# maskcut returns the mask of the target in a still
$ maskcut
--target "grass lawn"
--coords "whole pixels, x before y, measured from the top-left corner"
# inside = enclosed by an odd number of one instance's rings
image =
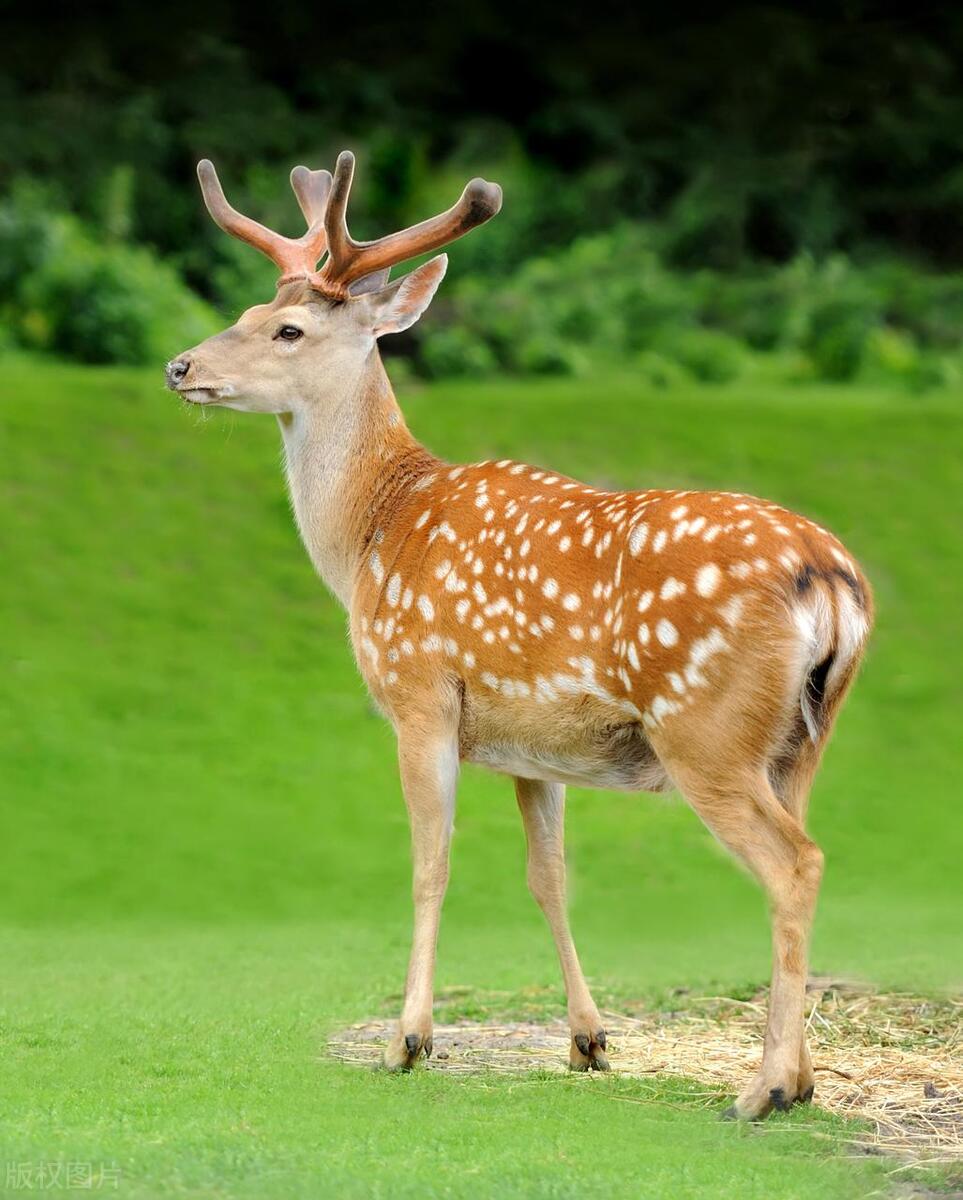
[[[68,1160],[119,1171],[117,1194],[133,1197],[496,1196],[765,1197],[886,1195],[888,1164],[839,1154],[840,1123],[812,1108],[748,1128],[720,1122],[685,1083],[585,1077],[384,1077],[326,1060],[326,1031],[397,1006],[408,950],[408,837],[389,730],[373,715],[349,655],[343,614],[314,577],[293,528],[278,466],[278,433],[269,418],[189,413],[161,389],[161,372],[79,368],[14,358],[4,363],[0,417],[0,660],[0,796],[0,1187],[27,1189],[16,1165]],[[950,392],[914,397],[859,388],[768,384],[654,391],[616,373],[595,383],[486,381],[409,390],[400,397],[414,431],[450,458],[523,457],[602,484],[730,487],[773,497],[830,525],[862,560],[877,590],[878,634],[815,789],[810,827],[828,855],[812,969],[891,986],[943,990],[963,976],[960,901],[963,660],[963,402]],[[678,800],[576,791],[568,817],[574,927],[587,973],[606,997],[655,999],[677,985],[713,994],[763,981],[769,970],[764,900]],[[564,1011],[551,939],[525,889],[523,839],[509,782],[471,769],[463,774],[451,884],[441,937],[438,984],[520,995],[528,987],[553,988],[552,1015]]]

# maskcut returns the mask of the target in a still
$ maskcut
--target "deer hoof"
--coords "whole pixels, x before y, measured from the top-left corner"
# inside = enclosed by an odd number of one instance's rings
[[[811,1085],[803,1091],[799,1091],[797,1082],[793,1080],[788,1084],[773,1084],[771,1076],[768,1080],[760,1073],[739,1096],[734,1104],[725,1110],[721,1115],[724,1119],[761,1120],[768,1116],[772,1111],[788,1112],[795,1103],[806,1103],[812,1098],[813,1090]]]
[[[601,1029],[591,1035],[583,1033],[573,1034],[570,1052],[570,1068],[575,1071],[608,1071],[610,1067],[605,1051],[607,1044],[605,1031]]]
[[[395,1072],[407,1072],[412,1069],[423,1051],[426,1058],[430,1056],[432,1048],[432,1036],[413,1033],[404,1035],[400,1034],[393,1038],[384,1051],[381,1064],[384,1069]]]

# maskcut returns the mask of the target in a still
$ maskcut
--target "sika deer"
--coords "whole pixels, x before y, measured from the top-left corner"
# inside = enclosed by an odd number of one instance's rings
[[[168,384],[191,402],[278,415],[297,525],[317,571],[349,612],[352,645],[364,680],[397,732],[402,785],[411,820],[414,867],[414,934],[401,1021],[384,1055],[388,1067],[405,1069],[432,1049],[432,993],[436,939],[445,888],[459,763],[476,762],[512,776],[528,842],[528,879],[555,938],[568,996],[572,1068],[607,1068],[605,1031],[580,967],[566,917],[563,830],[564,784],[652,791],[678,788],[714,835],[756,875],[771,903],[774,955],[770,1008],[761,1069],[730,1111],[753,1118],[813,1096],[813,1073],[802,1021],[809,933],[822,871],[822,854],[803,829],[808,791],[840,705],[857,669],[873,619],[869,584],[841,544],[821,527],[772,503],[733,493],[652,490],[616,492],[589,487],[556,473],[507,460],[454,466],[436,459],[408,431],[379,357],[377,338],[409,327],[427,307],[446,270],[444,254],[388,285],[389,267],[453,240],[498,213],[500,188],[475,179],[451,211],[370,244],[352,240],[344,222],[354,158],[345,152],[332,176],[296,167],[291,179],[310,229],[299,240],[283,238],[230,208],[208,161],[197,168],[208,207],[218,225],[269,255],[282,272],[275,299],[167,365]]]

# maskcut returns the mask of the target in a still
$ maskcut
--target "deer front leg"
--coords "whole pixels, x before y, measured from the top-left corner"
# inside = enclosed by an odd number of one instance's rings
[[[564,857],[564,786],[520,778],[515,778],[515,790],[527,838],[527,877],[529,888],[546,917],[555,941],[567,993],[569,1022],[572,1034],[569,1063],[574,1070],[607,1070],[609,1066],[605,1053],[606,1037],[599,1012],[586,983],[569,927],[566,908],[566,877]]]
[[[441,909],[448,881],[450,844],[458,770],[457,731],[427,722],[414,722],[399,729],[398,736],[401,781],[411,826],[413,876],[414,931],[400,1024],[384,1054],[384,1065],[390,1070],[409,1070],[423,1051],[428,1058],[432,1049],[432,1015],[435,956]]]

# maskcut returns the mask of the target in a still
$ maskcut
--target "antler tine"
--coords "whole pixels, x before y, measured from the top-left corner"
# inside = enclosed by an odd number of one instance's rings
[[[319,224],[323,226],[325,210],[329,193],[332,185],[332,174],[326,170],[311,170],[302,165],[293,168],[290,177],[291,184],[310,231],[313,226]]]
[[[354,174],[355,158],[351,151],[342,151],[338,156],[325,215],[325,227],[327,235],[328,259],[320,274],[327,281],[348,283],[350,266],[355,257],[358,244],[354,242],[347,229],[346,210]]]
[[[198,163],[197,172],[206,206],[215,223],[224,231],[253,246],[274,262],[281,272],[280,283],[292,277],[312,275],[326,247],[324,220],[325,201],[330,185],[330,174],[325,171],[312,172],[301,166],[292,171],[292,184],[300,206],[310,227],[300,239],[292,239],[279,234],[233,208],[227,200],[211,160],[204,159]]]
[[[324,221],[326,206],[332,183],[331,173],[326,170],[312,170],[300,165],[291,170],[290,182],[309,228],[299,241],[308,253],[304,264],[311,274],[328,246]]]
[[[197,173],[206,206],[213,220],[222,230],[255,247],[283,269],[280,257],[282,239],[280,235],[234,209],[227,200],[213,164],[210,160],[204,159],[197,164]]]
[[[438,248],[460,237],[497,214],[501,207],[502,193],[499,185],[477,178],[467,184],[459,200],[445,212],[409,228],[370,242],[357,242],[351,236],[346,225],[346,210],[354,169],[354,155],[347,151],[339,155],[325,217],[329,257],[318,274],[321,287],[344,296],[351,283],[373,272],[386,269],[408,259]]]

